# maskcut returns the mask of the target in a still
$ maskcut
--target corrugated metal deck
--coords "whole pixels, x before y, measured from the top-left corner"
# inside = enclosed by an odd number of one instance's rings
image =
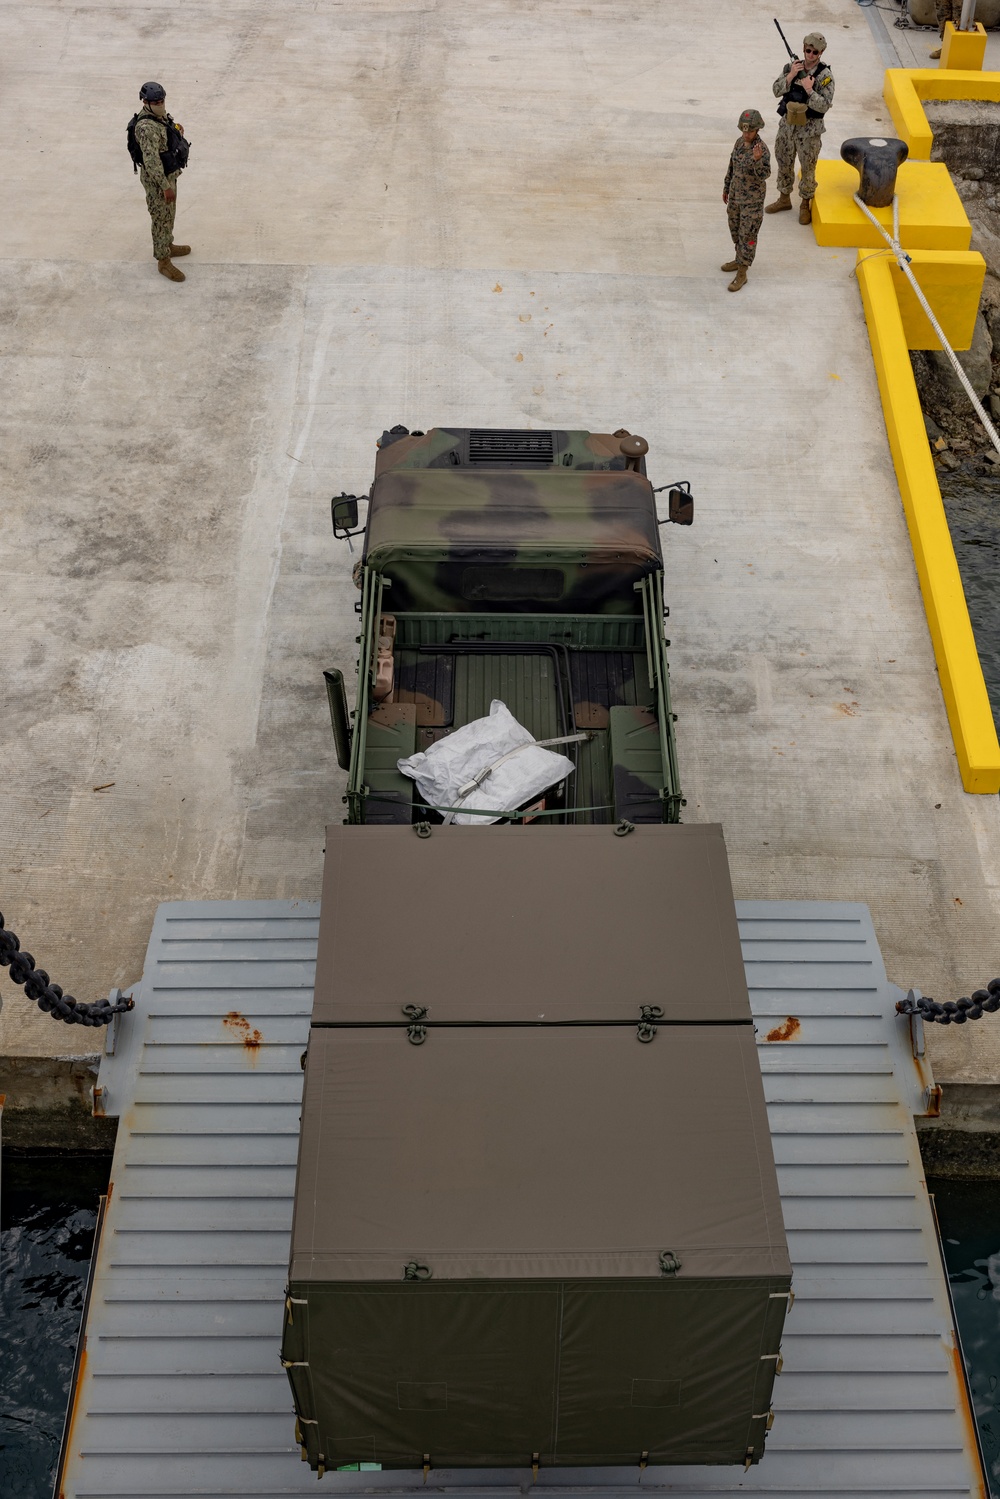
[[[97,1256],[61,1493],[68,1499],[170,1499],[195,1495],[264,1498],[316,1492],[317,1479],[299,1460],[286,1381],[278,1361],[302,1084],[300,1065],[311,1005],[319,906],[285,902],[162,904],[157,913],[136,1009],[110,1038],[99,1081],[107,1112],[121,1115],[112,1190]],[[927,1081],[911,1057],[908,1028],[892,1014],[898,990],[888,984],[867,908],[857,904],[740,902],[738,912],[797,1294],[783,1337],[784,1370],[775,1387],[775,1421],[762,1465],[751,1470],[650,1468],[646,1472],[542,1470],[537,1487],[596,1495],[640,1487],[686,1496],[737,1492],[832,1499],[955,1499],[984,1492],[912,1117]],[[531,1475],[431,1473],[429,1487],[481,1494],[527,1488]],[[343,1494],[421,1488],[420,1475],[328,1473],[322,1484]]]

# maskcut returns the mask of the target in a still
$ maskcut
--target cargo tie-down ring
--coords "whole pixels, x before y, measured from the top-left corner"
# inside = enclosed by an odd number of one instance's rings
[[[647,1043],[651,1042],[657,1033],[657,1028],[655,1021],[662,1019],[664,1013],[661,1006],[644,1004],[639,1006],[640,1012],[640,1022],[637,1028],[637,1038],[640,1042]]]
[[[427,1007],[411,1003],[403,1006],[403,1014],[412,1022],[406,1029],[407,1038],[412,1044],[417,1045],[423,1044],[427,1038],[427,1027],[419,1023],[427,1017]]]
[[[430,1279],[433,1273],[430,1268],[415,1261],[412,1261],[405,1264],[403,1268],[403,1279],[407,1281],[424,1281]]]

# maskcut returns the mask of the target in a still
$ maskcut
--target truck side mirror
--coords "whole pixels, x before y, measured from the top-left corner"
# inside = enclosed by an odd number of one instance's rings
[[[682,525],[693,525],[694,513],[694,500],[689,490],[684,488],[670,488],[668,495],[668,521]]]
[[[334,535],[339,539],[345,539],[350,536],[357,533],[359,515],[358,510],[358,501],[356,497],[343,494],[331,499],[331,512]]]

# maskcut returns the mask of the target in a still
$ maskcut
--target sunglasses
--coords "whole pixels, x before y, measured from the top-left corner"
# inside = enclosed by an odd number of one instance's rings
[[[807,55],[813,55],[817,56],[821,54],[819,52],[816,48],[805,47],[803,52]]]

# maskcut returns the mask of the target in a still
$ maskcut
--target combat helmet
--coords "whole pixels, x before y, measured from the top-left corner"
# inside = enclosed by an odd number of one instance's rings
[[[746,130],[757,129],[761,129],[764,124],[763,118],[759,111],[755,109],[746,109],[741,114],[738,121],[738,128],[741,132]]]

